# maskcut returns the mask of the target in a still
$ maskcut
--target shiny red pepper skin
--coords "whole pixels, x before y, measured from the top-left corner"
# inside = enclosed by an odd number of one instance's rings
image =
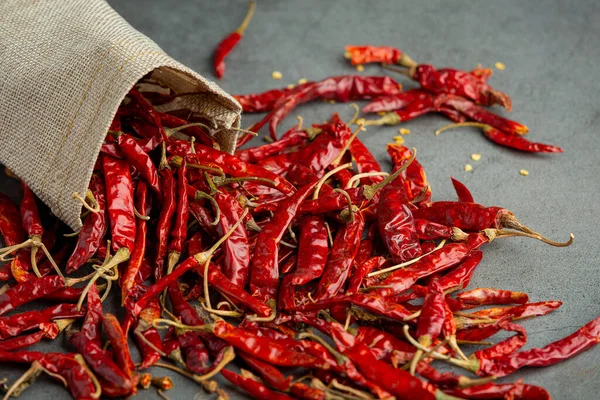
[[[468,231],[480,231],[490,228],[500,228],[504,227],[503,221],[510,217],[515,216],[509,211],[500,207],[487,207],[474,203],[450,202],[434,202],[430,207],[413,210],[413,214],[416,219],[422,219],[452,227],[456,227]]]
[[[242,376],[234,373],[228,370],[222,370],[221,373],[224,377],[234,385],[245,391],[255,399],[291,400],[294,399],[293,398],[285,394],[273,391],[263,384],[251,378]]]
[[[67,262],[65,271],[68,275],[78,269],[91,258],[98,249],[105,234],[107,229],[105,187],[103,177],[97,174],[93,174],[89,186],[100,209],[98,213],[89,213],[86,217],[82,228],[78,236],[77,243],[75,249]]]
[[[275,367],[250,355],[244,353],[240,353],[236,355],[241,358],[253,371],[260,375],[264,382],[274,389],[281,391],[286,391],[290,388],[292,377],[290,376],[286,377]]]
[[[297,266],[295,272],[290,275],[290,283],[296,286],[303,285],[322,276],[325,267],[329,250],[328,243],[328,237],[327,230],[325,226],[325,219],[321,216],[306,216],[300,223],[300,231]]]
[[[485,106],[500,105],[510,111],[511,109],[511,100],[509,96],[502,92],[495,90],[481,79],[470,73],[453,69],[436,69],[431,65],[419,65],[412,71],[412,78],[418,82],[424,89],[438,93],[447,93],[463,97]]]
[[[449,239],[453,236],[454,232],[451,227],[426,220],[422,219],[414,219],[414,223],[418,238],[421,240],[426,241],[441,239]]]
[[[186,368],[195,373],[199,374],[203,374],[209,371],[211,366],[208,351],[199,337],[193,332],[185,332],[176,336],[177,338],[186,363]]]
[[[472,313],[475,317],[492,318],[497,319],[509,316],[513,318],[526,318],[528,317],[544,315],[557,309],[563,304],[559,301],[545,301],[541,302],[530,303],[509,307],[498,307],[480,310]]]
[[[34,194],[31,190],[25,183],[21,181],[22,196],[20,208],[21,219],[23,228],[29,237],[35,236],[40,237],[43,235],[44,231],[40,218]]]
[[[114,252],[122,248],[127,248],[131,254],[133,250],[136,233],[136,218],[134,212],[133,187],[128,163],[108,156],[103,156],[103,166],[106,189],[106,200],[111,229],[112,247]]]
[[[444,296],[444,292],[435,278],[428,287],[428,291],[421,309],[421,314],[418,319],[416,335],[420,343],[429,348],[435,339],[440,335],[446,319],[446,306]]]
[[[250,254],[247,233],[243,224],[240,224],[233,232],[223,244],[224,257],[223,262],[223,273],[229,280],[239,287],[245,288],[248,282],[249,276]],[[224,236],[240,218],[243,213],[243,209],[233,195],[223,190],[219,190],[213,196],[221,211],[218,227],[218,233],[219,237]]]
[[[126,373],[131,380],[133,370],[135,370],[135,366],[131,357],[127,341],[127,338],[122,330],[118,320],[113,314],[107,313],[102,316],[102,325],[110,341],[116,363],[122,371]]]
[[[74,359],[74,354],[46,353],[39,360],[40,364],[46,369],[51,372],[61,376],[67,381],[67,387],[75,399],[94,399],[93,395],[96,393],[96,389],[87,369]]]
[[[459,201],[459,202],[470,203],[474,203],[474,200],[472,195],[467,187],[462,183],[453,177],[451,177],[451,180]]]
[[[244,113],[255,113],[271,111],[279,99],[288,94],[294,91],[300,90],[305,87],[314,83],[312,82],[308,82],[290,89],[289,88],[273,89],[264,92],[239,95],[232,95],[240,104]]]
[[[136,283],[140,269],[142,265],[146,251],[146,242],[148,227],[148,221],[137,217],[136,222],[136,232],[135,247],[126,267],[124,275],[120,283],[121,287],[121,295],[123,304],[127,296]],[[151,206],[148,193],[147,186],[144,182],[139,181],[136,191],[136,200],[135,205],[137,210],[145,216],[149,215]]]
[[[520,136],[504,132],[491,126],[488,125],[482,129],[486,138],[493,142],[502,146],[525,152],[540,153],[562,153],[563,149],[559,147],[541,143],[532,142]]]
[[[3,193],[0,193],[0,234],[2,235],[4,242],[7,247],[22,243],[25,239],[25,232],[21,224],[21,218],[19,210],[12,200]]]
[[[176,198],[175,219],[173,227],[170,233],[171,237],[168,248],[170,253],[174,252],[181,253],[183,249],[183,245],[186,238],[187,230],[187,224],[189,215],[188,202],[188,193],[187,166],[184,162],[177,170],[177,182],[176,186],[177,190]]]
[[[375,256],[365,261],[358,265],[354,272],[350,277],[348,285],[347,292],[345,292],[349,294],[358,292],[364,278],[373,270],[382,268],[388,261],[385,257],[379,256]]]
[[[57,275],[53,275],[36,279],[32,279],[17,285],[9,289],[4,293],[0,295],[0,316],[22,305],[34,300],[44,297],[65,287],[63,278]]]
[[[176,209],[176,183],[171,170],[167,169],[163,169],[159,173],[161,177],[163,196],[162,201],[162,205],[156,229],[156,234],[157,240],[154,276],[157,281],[164,275],[164,265],[168,247],[168,240],[172,225],[173,216]]]
[[[443,290],[446,291],[450,289],[463,289],[467,287],[475,270],[483,258],[483,253],[479,250],[474,250],[468,254],[462,262],[455,268],[439,279],[439,283]]]
[[[351,61],[352,65],[359,65],[369,63],[378,63],[393,64],[398,63],[403,53],[400,49],[388,46],[380,46],[362,45],[358,46],[354,45],[345,46],[346,55]]]
[[[400,263],[412,259],[421,255],[421,251],[419,239],[415,228],[414,221],[408,202],[408,198],[401,178],[390,183],[381,189],[377,206],[377,224],[380,236],[389,252],[392,259],[395,263]]]
[[[318,284],[315,300],[317,301],[332,297],[342,290],[346,281],[354,259],[359,247],[365,222],[361,212],[355,212],[353,221],[351,220],[338,230],[322,276]]]
[[[490,359],[513,353],[522,348],[527,343],[527,331],[520,325],[512,323],[507,319],[505,319],[498,322],[498,327],[506,331],[511,331],[516,332],[516,335],[510,337],[490,347],[476,351],[473,356],[478,359]]]
[[[350,153],[356,164],[358,173],[381,172],[381,168],[377,160],[369,150],[358,138],[354,138],[350,144],[349,149]],[[361,179],[361,184],[374,184],[384,180],[384,176],[374,176]]]
[[[520,292],[515,292],[506,290],[487,288],[479,288],[458,294],[456,298],[462,303],[477,306],[494,304],[492,305],[509,304],[524,304],[529,301],[529,297],[526,293]]]
[[[234,32],[227,36],[219,43],[215,49],[214,59],[213,64],[215,74],[219,80],[221,79],[225,71],[225,63],[224,61],[226,57],[236,46],[243,36],[238,33]]]
[[[58,304],[45,309],[41,311],[30,311],[3,317],[0,317],[0,338],[3,340],[16,336],[23,332],[35,329],[41,324],[50,322],[57,319],[80,318],[85,315],[85,310],[77,311],[76,304]]]
[[[370,347],[373,354],[377,359],[383,361],[397,365],[402,365],[410,361],[413,357],[415,353],[415,349],[412,345],[397,338],[393,335],[377,328],[366,326],[360,326],[357,331],[356,340]]]
[[[195,138],[198,144],[199,143],[210,147],[217,148],[218,145],[213,138],[198,126],[191,126],[179,131]],[[157,112],[159,116],[161,122],[165,127],[170,128],[177,128],[181,126],[189,124],[190,122],[186,120],[170,114],[159,112]]]
[[[431,191],[424,169],[417,159],[414,159],[412,163],[403,171],[401,176],[405,186],[407,196],[411,202],[418,197],[423,197],[420,201],[415,204],[420,207],[430,202],[431,196]],[[394,164],[394,169],[399,168],[412,157],[412,150],[403,145],[395,144],[387,144],[387,151],[391,158]]]
[[[136,169],[141,175],[151,188],[157,195],[161,194],[160,184],[157,170],[152,160],[145,151],[144,151],[133,137],[127,134],[120,134],[117,139],[117,142],[121,151],[122,151],[130,165]]]
[[[500,384],[491,383],[465,388],[457,388],[445,389],[446,393],[460,398],[481,400],[502,399],[525,400],[551,400],[550,394],[544,389],[540,387],[526,384],[522,384],[520,381],[516,383]]]
[[[250,287],[253,295],[265,302],[276,298],[279,281],[278,255],[279,249],[279,244],[289,225],[295,217],[298,209],[300,205],[304,200],[313,190],[317,182],[302,186],[296,193],[280,202],[271,221],[258,235],[257,243],[251,260]]]
[[[421,89],[411,89],[411,90],[388,96],[383,96],[376,98],[366,105],[362,110],[363,113],[371,113],[387,111],[393,111],[401,109],[416,101],[423,101],[430,97],[430,93]]]
[[[309,136],[303,131],[296,131],[299,133],[295,135],[283,135],[282,138],[275,142],[266,144],[261,146],[254,147],[236,152],[236,156],[242,161],[252,163],[256,163],[265,158],[279,154],[289,148],[306,142]]]

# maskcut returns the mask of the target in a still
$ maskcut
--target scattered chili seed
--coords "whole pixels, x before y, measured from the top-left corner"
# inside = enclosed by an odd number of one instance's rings
[[[406,135],[410,134],[410,130],[406,128],[401,128],[400,127],[399,132],[402,135]]]
[[[495,65],[496,69],[500,70],[504,70],[506,65],[501,62],[496,62]]]
[[[464,167],[464,170],[467,172],[471,172],[473,169],[472,165],[468,164],[467,163]]]
[[[529,175],[529,171],[525,170],[526,169],[522,169],[518,172],[523,176],[527,176]]]
[[[283,76],[281,72],[277,71],[273,71],[271,76],[272,76],[273,79],[279,80],[283,78]]]
[[[362,72],[364,71],[364,67],[361,63],[361,65],[357,65],[356,68],[356,69],[358,72]]]
[[[471,156],[471,159],[475,161],[479,161],[481,158],[481,154],[475,153],[474,152]]]
[[[298,84],[301,85],[305,84],[309,81],[306,80],[308,79],[302,78],[298,80]]]

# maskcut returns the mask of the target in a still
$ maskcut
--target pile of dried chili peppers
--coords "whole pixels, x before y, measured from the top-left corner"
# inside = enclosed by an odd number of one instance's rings
[[[480,69],[467,73],[418,65],[396,49],[349,46],[353,63],[373,61],[404,64],[422,88],[405,91],[390,77],[339,76],[286,89],[236,97],[247,112],[269,112],[250,132],[269,124],[271,143],[239,150],[233,155],[220,151],[211,122],[180,108],[171,89],[145,78],[124,99],[105,139],[86,196],[73,195],[84,204],[83,229],[70,234],[22,183],[23,199],[19,207],[8,197],[0,194],[0,233],[7,247],[1,250],[0,278],[7,283],[0,289],[0,362],[30,366],[23,376],[9,385],[6,396],[21,394],[42,371],[64,384],[75,399],[129,396],[153,386],[162,393],[174,386],[160,368],[182,374],[222,400],[229,395],[215,379],[219,373],[234,386],[259,399],[550,399],[544,388],[518,382],[498,384],[493,382],[522,368],[551,366],[596,345],[600,340],[600,317],[565,338],[541,348],[523,350],[528,332],[517,321],[550,313],[562,305],[559,301],[531,302],[527,294],[503,289],[467,287],[482,259],[485,245],[499,238],[522,237],[562,248],[572,243],[552,241],[524,225],[506,208],[476,204],[466,186],[453,179],[458,201],[432,201],[432,190],[414,150],[395,143],[386,147],[395,168],[387,174],[357,135],[369,121],[352,128],[335,113],[328,122],[304,127],[301,121],[278,138],[275,128],[298,104],[317,99],[341,101],[372,100],[365,111],[395,110],[385,123],[398,122],[436,110],[456,121],[471,120],[482,126],[487,137],[500,144],[529,151],[548,151],[548,147],[525,145],[525,126],[502,118],[480,107],[498,104],[510,109],[510,98],[484,83],[490,72]],[[43,340],[55,340],[63,331],[72,350],[67,353],[43,353],[28,348]],[[104,313],[102,303],[116,284],[125,317]],[[55,302],[40,312],[17,309],[36,300]],[[440,361],[461,368],[462,372],[440,372],[436,366]],[[505,330],[513,335],[492,345],[490,337]],[[142,359],[131,357],[129,338],[137,345]],[[481,346],[468,356],[467,346]]]

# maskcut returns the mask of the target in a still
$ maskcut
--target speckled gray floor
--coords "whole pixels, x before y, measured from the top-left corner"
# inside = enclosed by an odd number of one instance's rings
[[[488,67],[501,60],[507,69],[496,72],[490,84],[512,95],[514,109],[509,116],[529,125],[531,139],[563,146],[563,155],[533,156],[505,150],[488,143],[478,132],[464,129],[433,136],[433,131],[447,123],[442,117],[428,116],[403,125],[412,131],[406,138],[407,145],[418,147],[420,160],[427,170],[436,200],[455,198],[448,176],[453,175],[469,186],[478,202],[512,209],[522,221],[556,240],[565,240],[572,231],[577,241],[568,249],[555,249],[530,240],[508,239],[486,246],[484,260],[471,283],[473,287],[484,286],[526,291],[535,300],[560,299],[565,305],[549,316],[523,322],[529,332],[529,346],[540,346],[565,336],[600,314],[599,231],[600,168],[598,164],[598,127],[600,123],[600,89],[598,67],[600,60],[600,4],[596,1],[393,1],[259,1],[256,14],[244,40],[227,61],[227,72],[221,86],[232,93],[259,91],[296,82],[299,78],[320,79],[331,75],[356,73],[342,58],[344,44],[368,43],[397,46],[423,62],[469,69],[480,63]],[[223,0],[219,1],[112,0],[108,1],[135,27],[152,38],[170,55],[210,78],[212,50],[219,40],[240,22],[246,10],[246,1]],[[556,367],[524,370],[511,378],[546,387],[555,399],[596,399],[600,390],[600,352],[596,348]],[[361,137],[385,166],[389,165],[384,149],[398,128],[381,128],[364,132]],[[299,107],[293,114],[302,114],[306,122],[323,121],[335,110],[348,118],[352,113],[346,106],[320,103]],[[67,392],[46,378],[25,393],[25,398],[67,398]],[[171,399],[191,399],[201,390],[197,386],[176,377],[176,388],[168,392]],[[0,376],[16,377],[23,369],[0,367]],[[16,193],[16,188],[1,177],[0,188]],[[383,74],[377,66],[367,66],[363,74]],[[140,392],[139,399],[159,398],[153,391]],[[283,81],[270,79],[273,70],[282,71]],[[242,120],[245,127],[258,118],[250,115]],[[472,153],[483,154],[479,162],[469,160]],[[43,346],[47,349],[61,347],[61,341]],[[473,164],[473,172],[463,172],[465,163]],[[290,117],[280,131],[296,122]],[[519,169],[529,170],[529,177],[520,176]],[[117,300],[108,308],[117,309]]]

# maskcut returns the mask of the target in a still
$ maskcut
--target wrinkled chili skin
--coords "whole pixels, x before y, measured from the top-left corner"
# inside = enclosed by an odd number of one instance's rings
[[[30,237],[34,236],[41,237],[44,232],[41,222],[38,209],[36,202],[34,193],[31,190],[23,181],[21,181],[22,197],[20,206],[21,220],[23,228]]]
[[[480,231],[490,228],[502,228],[502,219],[508,215],[513,215],[509,211],[500,207],[487,207],[474,203],[448,202],[434,202],[430,207],[413,210],[413,216],[417,219],[422,219],[444,225],[457,228],[468,231]]]
[[[244,377],[228,370],[224,370],[220,372],[224,377],[234,385],[250,394],[253,398],[258,399],[288,400],[292,400],[293,398],[284,394],[273,391],[263,384],[251,378]]]
[[[295,272],[290,275],[290,283],[296,286],[305,284],[314,279],[318,278],[322,275],[326,265],[329,248],[328,243],[328,236],[325,224],[325,220],[323,216],[307,216],[302,219],[300,225],[300,231],[297,266]]]
[[[317,287],[316,301],[335,296],[343,287],[346,281],[354,259],[359,247],[365,222],[364,218],[360,212],[355,212],[353,221],[347,222],[337,233],[323,273]]]
[[[418,321],[416,333],[417,338],[428,347],[431,346],[432,342],[440,335],[446,318],[446,308],[444,296],[444,292],[435,278],[428,287],[428,293],[425,298]]]
[[[474,203],[474,200],[472,195],[468,188],[461,182],[456,179],[453,177],[451,177],[451,180],[459,201],[459,202],[468,203]]]
[[[89,213],[86,217],[82,228],[78,236],[77,243],[75,249],[67,262],[65,272],[69,274],[80,268],[84,264],[96,253],[107,230],[105,187],[103,178],[98,174],[93,174],[89,186],[99,207],[99,212],[95,213]]]
[[[415,204],[420,208],[429,203],[431,196],[431,190],[424,169],[417,159],[414,159],[412,163],[403,171],[401,175],[406,191],[409,200],[412,201],[416,198],[422,196],[422,199]],[[391,158],[394,164],[394,170],[403,166],[412,156],[412,150],[405,146],[397,144],[387,144],[387,151]]]
[[[223,244],[224,255],[223,266],[223,272],[226,277],[237,286],[243,288],[247,285],[249,277],[250,251],[246,229],[243,224],[239,224],[238,226]],[[229,193],[223,190],[219,190],[213,196],[221,211],[218,227],[218,234],[221,238],[229,231],[240,218],[244,211],[235,197]]]
[[[122,248],[127,248],[131,254],[133,250],[136,233],[136,218],[134,212],[134,201],[133,184],[127,162],[107,156],[102,156],[106,191],[106,200],[111,229],[112,247],[114,252]]]
[[[425,241],[443,239],[450,239],[454,232],[452,227],[422,219],[414,219],[414,224],[417,235],[419,239]]]
[[[183,249],[183,245],[186,238],[188,217],[189,217],[188,200],[188,193],[187,166],[185,162],[177,169],[176,197],[175,220],[173,228],[170,233],[171,235],[171,239],[169,243],[169,252],[174,252],[181,253]]]
[[[423,88],[436,93],[447,93],[463,97],[471,100],[478,104],[486,106],[490,106],[498,104],[510,111],[512,106],[510,97],[504,93],[496,90],[482,80],[470,73],[453,69],[436,69],[431,65],[424,64],[416,67],[412,76]]]
[[[508,398],[516,400],[551,400],[550,394],[544,389],[540,387],[532,385],[524,384],[519,382],[515,383],[501,384],[488,383],[481,385],[465,388],[451,388],[443,390],[448,394],[466,399],[488,400],[491,399],[504,399]]]
[[[379,63],[394,64],[399,61],[403,53],[401,50],[390,46],[377,46],[363,45],[357,46],[350,45],[345,46],[345,50],[351,61],[352,65],[359,65],[369,63]]]
[[[463,289],[467,287],[473,274],[483,257],[483,253],[479,250],[474,250],[468,254],[462,262],[455,268],[439,279],[439,283],[444,291],[451,289]]]
[[[315,182],[299,188],[296,193],[280,202],[275,212],[272,220],[258,235],[257,243],[254,250],[251,261],[250,276],[250,285],[253,295],[258,297],[265,302],[276,298],[279,281],[278,255],[279,249],[279,243],[286,231],[287,227],[295,217],[298,209],[300,205],[304,200],[313,190],[317,183]]]
[[[421,89],[410,89],[410,90],[393,95],[383,96],[376,98],[366,105],[362,110],[363,113],[372,113],[386,111],[393,111],[402,109],[415,101],[422,101],[430,96],[429,93]]]
[[[65,379],[67,383],[67,388],[75,399],[93,399],[92,395],[97,392],[95,386],[87,370],[78,362],[74,359],[74,355],[69,354],[49,353],[45,353],[39,360],[40,364],[46,369],[51,372],[59,375]]]
[[[358,138],[354,138],[350,144],[349,149],[350,153],[356,164],[358,173],[362,173],[381,172],[381,168],[377,160],[369,150]],[[373,184],[378,183],[384,180],[384,176],[374,176],[361,179],[361,183],[366,184]]]
[[[559,147],[542,143],[532,142],[520,136],[517,136],[513,134],[507,133],[488,125],[483,130],[484,136],[491,141],[502,146],[525,152],[538,153],[562,153],[563,149]]]
[[[29,302],[43,297],[65,287],[63,278],[57,275],[53,275],[26,281],[16,285],[0,295],[0,316],[20,306]]]
[[[136,171],[138,171],[154,192],[158,195],[161,193],[160,184],[157,170],[152,160],[145,151],[144,151],[133,137],[127,134],[120,134],[117,139],[117,142],[121,151],[122,151],[130,165],[134,167]]]
[[[277,368],[250,355],[241,352],[236,355],[241,358],[250,368],[260,375],[263,380],[271,387],[280,391],[287,391],[290,387],[292,376],[285,377]]]
[[[75,304],[68,304],[63,303],[52,306],[41,311],[30,311],[3,317],[0,317],[0,337],[2,340],[19,335],[20,333],[38,328],[40,324],[50,322],[57,319],[80,318],[85,315],[85,308],[78,312]]]
[[[12,200],[8,196],[3,193],[0,193],[0,234],[2,235],[4,242],[7,247],[22,243],[25,239],[25,232],[21,224],[21,216],[19,210]]]
[[[402,179],[398,179],[384,187],[380,192],[380,196],[377,208],[377,224],[380,236],[389,252],[392,259],[395,263],[400,263],[418,257],[421,253],[420,242],[415,228],[413,215],[408,204],[409,203]]]
[[[529,297],[526,293],[490,288],[478,288],[465,292],[459,293],[456,298],[462,303],[472,305],[483,305],[494,304],[498,305],[505,304],[524,304],[529,301]]]
[[[164,265],[168,247],[168,240],[173,222],[173,218],[176,208],[176,182],[172,171],[168,169],[164,169],[159,172],[161,177],[163,196],[162,201],[162,205],[156,229],[156,235],[157,239],[156,250],[155,268],[154,275],[157,281],[164,275]]]

